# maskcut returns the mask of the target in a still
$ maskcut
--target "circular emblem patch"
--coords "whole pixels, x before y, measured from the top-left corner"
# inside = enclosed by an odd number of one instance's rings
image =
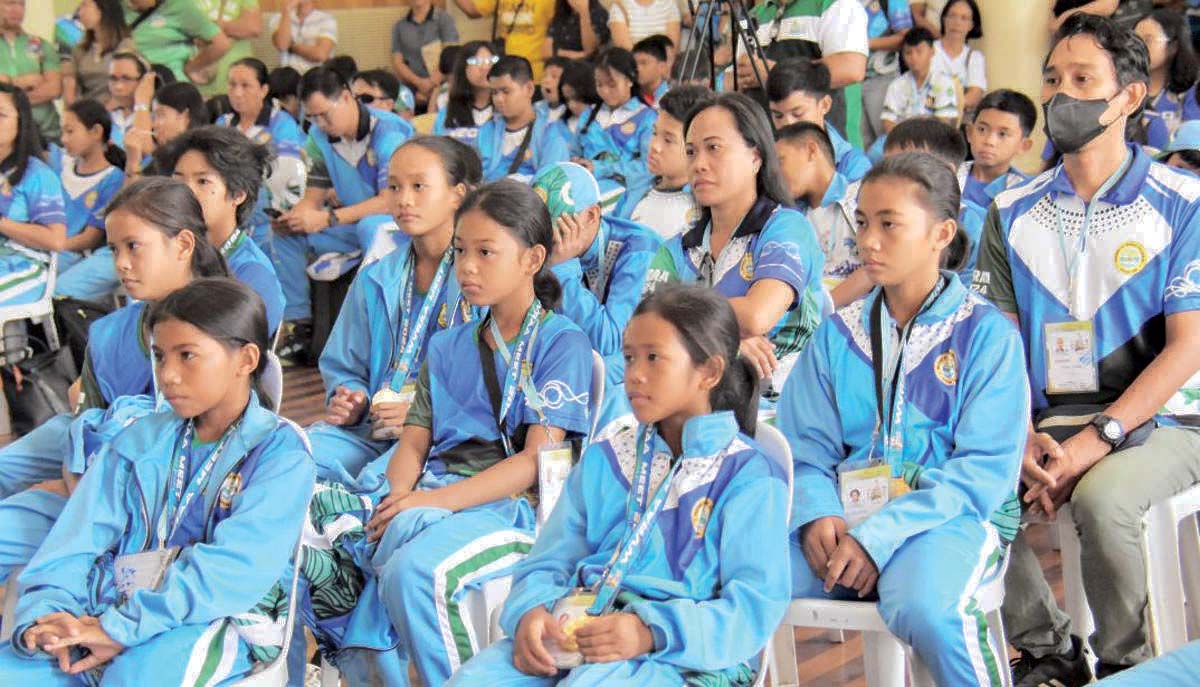
[[[377,155],[373,149],[368,148],[366,155],[366,159],[369,166],[375,166],[377,161]]]
[[[636,123],[632,121],[629,121],[621,125],[620,130],[625,134],[632,134],[636,131],[637,127]]]
[[[1147,261],[1147,252],[1141,243],[1134,241],[1127,241],[1119,246],[1114,255],[1114,264],[1118,271],[1126,275],[1136,274],[1143,268]]]
[[[957,357],[952,349],[940,355],[934,362],[934,371],[936,376],[943,384],[950,385],[956,384],[957,378]]]
[[[447,317],[447,304],[443,303],[439,312],[438,319],[438,323],[441,328],[445,328],[448,326]]]
[[[222,484],[218,497],[218,507],[224,509],[228,509],[232,507],[232,500],[241,491],[242,485],[242,477],[240,473],[234,473],[229,475]]]
[[[740,264],[739,272],[742,279],[749,282],[753,276],[753,261],[752,256],[748,251],[743,257]]]
[[[90,209],[94,207],[98,198],[98,193],[93,190],[84,195],[84,205]]]
[[[696,502],[691,511],[690,517],[694,533],[695,538],[699,539],[704,536],[713,508],[713,501],[708,498],[703,498]]]

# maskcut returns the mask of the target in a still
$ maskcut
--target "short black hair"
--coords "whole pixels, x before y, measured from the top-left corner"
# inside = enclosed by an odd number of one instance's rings
[[[710,83],[712,74],[708,48],[701,47],[693,48],[682,54],[675,61],[672,66],[670,78],[673,82],[678,83],[686,81]]]
[[[381,90],[384,94],[385,98],[395,99],[399,97],[401,83],[398,78],[388,70],[380,69],[373,69],[359,72],[354,75],[354,80],[361,80]]]
[[[353,75],[359,71],[356,60],[351,55],[341,54],[333,57],[327,60],[322,66],[328,67],[336,72],[348,83],[352,80]]]
[[[1028,137],[1033,131],[1038,119],[1036,107],[1032,100],[1023,94],[1009,89],[998,89],[987,94],[982,98],[976,109],[977,113],[990,109],[1015,115],[1018,119],[1020,128],[1024,136]]]
[[[458,45],[449,45],[444,47],[439,55],[437,70],[444,75],[450,75],[454,70],[460,48]]]
[[[766,85],[768,101],[777,102],[787,99],[793,92],[800,92],[818,99],[833,93],[830,70],[823,64],[817,63],[805,58],[789,58],[778,62],[769,72]]]
[[[947,14],[952,6],[958,2],[965,2],[969,7],[972,13],[972,17],[973,25],[971,31],[967,34],[966,38],[970,40],[982,38],[983,34],[982,29],[982,14],[975,0],[950,0],[943,8],[939,21],[939,26],[944,27]]]
[[[655,34],[642,39],[634,44],[631,51],[635,55],[640,53],[649,55],[661,62],[667,62],[670,51],[674,48],[674,43],[666,36],[659,34]]]
[[[1067,19],[1054,37],[1042,67],[1047,65],[1051,55],[1060,42],[1076,36],[1090,36],[1110,57],[1113,63],[1118,85],[1122,88],[1136,82],[1149,83],[1149,55],[1145,44],[1131,31],[1123,27],[1111,19],[1088,14],[1077,13]]]
[[[912,47],[917,46],[923,43],[933,46],[936,39],[932,33],[927,29],[923,27],[914,27],[907,32],[902,41],[902,47]]]
[[[319,93],[330,99],[336,98],[341,92],[350,90],[347,80],[338,72],[328,66],[320,66],[309,70],[301,77],[299,92],[300,100],[306,100],[315,94]]]
[[[532,81],[533,77],[532,67],[526,58],[514,55],[506,55],[499,57],[488,73],[488,79],[508,76],[518,83],[523,84]]]
[[[569,64],[571,60],[559,55],[555,55],[546,59],[543,64],[543,70],[553,67],[556,67],[560,69],[565,69],[567,64]]]
[[[268,77],[269,91],[269,97],[282,100],[287,97],[298,97],[301,80],[301,74],[291,66],[286,66],[271,70]]]
[[[803,143],[810,140],[816,142],[824,158],[832,165],[836,165],[836,155],[830,137],[824,128],[810,122],[795,122],[776,131],[774,139],[778,142],[788,142]]]
[[[966,159],[967,151],[966,141],[958,129],[934,117],[918,117],[902,121],[888,134],[885,145],[885,150],[892,150],[926,152],[934,155],[956,167]]]
[[[167,174],[172,173],[180,158],[189,151],[196,151],[202,154],[223,180],[230,196],[243,191],[247,197],[237,208],[236,217],[239,226],[243,225],[249,218],[256,204],[263,177],[273,157],[270,148],[252,141],[235,128],[218,126],[203,126],[186,132],[155,151],[154,158],[157,168]]]
[[[155,92],[154,101],[159,104],[167,106],[174,110],[188,115],[188,129],[206,125],[210,123],[205,101],[197,88],[189,82],[174,82],[163,86]]]
[[[715,100],[715,94],[707,87],[692,85],[679,85],[671,88],[659,101],[659,113],[665,113],[681,123],[686,121],[690,113],[697,108],[706,106]]]

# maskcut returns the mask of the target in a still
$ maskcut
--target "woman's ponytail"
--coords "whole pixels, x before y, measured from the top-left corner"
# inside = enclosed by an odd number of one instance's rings
[[[207,236],[196,236],[196,242],[191,265],[193,278],[218,277],[228,277],[232,276],[226,261],[217,248],[208,241]]]
[[[722,378],[711,394],[711,404],[714,411],[728,410],[733,412],[742,433],[754,437],[756,429],[758,412],[759,382],[757,371],[747,359],[740,355],[727,362]]]
[[[533,282],[535,295],[545,310],[552,310],[559,305],[562,294],[561,284],[548,266],[543,264],[542,268],[534,275]]]

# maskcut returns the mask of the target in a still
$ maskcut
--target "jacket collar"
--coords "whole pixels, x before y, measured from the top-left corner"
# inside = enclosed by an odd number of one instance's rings
[[[919,313],[912,322],[917,325],[928,326],[949,318],[959,307],[968,296],[968,291],[956,273],[946,270],[941,270],[941,274],[946,283],[941,292],[930,306]],[[876,299],[883,297],[882,287],[875,287],[871,292],[861,312],[861,323],[867,332],[873,324],[870,322],[872,307]],[[885,306],[882,310],[889,322],[892,318]]]
[[[740,430],[733,411],[719,411],[712,413],[693,417],[685,422],[682,435],[682,459],[709,457],[723,450],[730,445]],[[670,454],[670,450],[656,428],[654,435],[654,453],[663,452]]]
[[[1109,204],[1119,206],[1131,204],[1139,195],[1145,183],[1152,160],[1150,156],[1137,144],[1127,143],[1129,154],[1128,163],[1120,177],[1116,182],[1099,200]],[[1054,171],[1048,188],[1059,195],[1070,196],[1078,196],[1062,163]]]

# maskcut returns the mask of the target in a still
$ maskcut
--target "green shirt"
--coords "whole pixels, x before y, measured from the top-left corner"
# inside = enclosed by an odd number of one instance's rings
[[[226,93],[228,69],[235,61],[254,55],[250,39],[231,40],[231,49],[216,63],[216,76],[212,82],[200,87],[201,93],[207,97]],[[259,7],[259,0],[197,0],[197,3],[213,22],[237,20],[245,11],[257,11]]]
[[[161,64],[170,68],[177,78],[182,81],[188,80],[184,72],[184,65],[195,54],[195,40],[210,41],[220,33],[220,29],[193,0],[160,0],[157,6],[133,31],[133,37],[139,51],[151,64]],[[126,20],[131,26],[141,13],[126,7]]]
[[[60,71],[60,59],[57,50],[53,44],[38,37],[21,32],[13,43],[0,36],[0,72],[11,80],[32,74],[56,73]],[[32,107],[33,117],[45,141],[57,141],[61,134],[58,114],[52,101]]]
[[[866,57],[868,53],[867,15],[858,0],[767,0],[749,10],[758,25],[757,38],[768,58],[774,61],[795,57],[818,59],[828,55],[846,52],[857,52]],[[855,147],[862,148],[861,131],[862,101],[861,84],[855,83],[840,89],[834,96],[834,107],[828,118],[847,138]]]

